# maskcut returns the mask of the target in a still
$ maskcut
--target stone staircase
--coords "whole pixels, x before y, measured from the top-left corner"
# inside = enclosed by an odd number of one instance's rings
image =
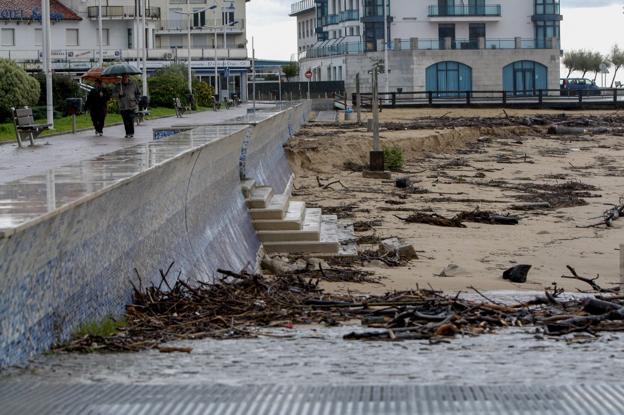
[[[292,179],[284,194],[275,194],[271,187],[259,185],[252,178],[242,181],[242,190],[254,227],[266,253],[297,253],[331,255],[340,255],[344,250],[341,243],[341,234],[345,234],[344,225],[339,224],[337,216],[333,215],[323,215],[320,208],[307,208],[305,202],[291,200]]]

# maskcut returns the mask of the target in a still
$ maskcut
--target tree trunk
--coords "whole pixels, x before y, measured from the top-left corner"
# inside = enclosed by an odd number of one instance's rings
[[[595,75],[593,81],[595,83],[597,78],[598,72],[595,72]]]
[[[585,72],[584,70],[581,78],[585,78],[587,72],[588,72],[586,69]]]
[[[566,77],[567,80],[570,76],[573,70],[574,69],[570,68],[568,73]]]
[[[615,69],[614,73],[610,87],[613,88],[614,86],[614,85],[618,70],[620,69],[620,67],[619,65],[615,67]]]

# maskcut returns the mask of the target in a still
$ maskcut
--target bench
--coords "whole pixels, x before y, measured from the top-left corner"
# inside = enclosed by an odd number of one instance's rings
[[[34,139],[38,137],[45,130],[49,129],[50,125],[46,124],[35,124],[32,109],[28,107],[22,108],[11,108],[16,132],[16,137],[18,145],[21,149],[22,145],[22,141],[24,137],[28,137],[31,146],[34,146]]]
[[[186,106],[182,105],[181,100],[177,97],[175,98],[174,99],[174,106],[176,113],[176,117],[181,118],[182,118],[184,113],[191,110],[190,106]]]

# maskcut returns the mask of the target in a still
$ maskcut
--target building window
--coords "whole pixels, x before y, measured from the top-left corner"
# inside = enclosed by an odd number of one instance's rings
[[[559,39],[560,33],[560,21],[535,21],[536,39],[536,48],[546,48],[550,47],[547,39],[554,38]]]
[[[79,46],[79,30],[77,29],[66,29],[65,34],[65,45],[68,46]]]
[[[343,66],[339,66],[338,69],[338,75],[337,80],[343,80],[342,67]]]
[[[433,92],[435,96],[442,97],[446,97],[461,96],[463,92],[472,91],[472,69],[467,65],[452,61],[445,61],[429,66],[426,70],[426,83],[427,91]]]
[[[133,32],[132,28],[128,28],[127,31],[127,48],[129,49],[133,49]]]
[[[102,31],[102,46],[110,46],[110,32],[108,28],[103,28]],[[96,43],[99,47],[99,36],[95,35],[97,36],[97,41]]]
[[[234,11],[223,11],[222,14],[222,24],[225,25],[233,23],[235,21],[234,16]]]
[[[538,90],[544,90],[548,89],[548,68],[540,63],[532,61],[525,60],[523,61],[517,61],[504,67],[503,70],[503,80],[504,90],[520,96],[532,95],[536,95]]]
[[[199,9],[195,9],[193,15],[193,27],[202,27],[206,26],[206,14],[205,10]]]
[[[11,28],[7,29],[1,29],[0,38],[0,42],[2,46],[15,46],[15,29]]]
[[[535,15],[560,15],[560,0],[535,0]]]
[[[479,38],[486,38],[486,23],[470,23],[469,26],[469,47],[472,49],[477,49],[479,46]]]

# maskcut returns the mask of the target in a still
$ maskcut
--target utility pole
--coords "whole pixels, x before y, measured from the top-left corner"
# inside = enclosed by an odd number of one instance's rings
[[[387,4],[387,0],[383,0],[383,7],[384,29],[384,62],[385,84],[385,92],[388,93],[390,92],[389,83],[389,74],[388,47],[389,43],[388,36],[388,27]]]
[[[103,66],[103,39],[102,16],[102,0],[98,0],[98,27],[99,49],[99,53],[98,66],[101,67]]]
[[[187,14],[186,12],[188,18],[187,23],[187,49],[188,57],[187,64],[188,68],[187,74],[187,78],[189,93],[191,95],[193,94],[192,83],[192,71],[191,64],[192,66],[191,49],[191,21],[193,17],[193,13],[190,9],[190,0],[187,0]]]
[[[357,119],[357,123],[360,124],[361,122],[361,104],[360,83],[360,75],[358,72],[356,75],[356,103]]]
[[[256,112],[256,81],[255,60],[255,52],[254,41],[254,37],[252,37],[252,89],[253,97],[252,95],[253,110],[254,116]]]
[[[367,172],[363,173],[365,177],[378,177],[375,172],[384,172],[382,175],[385,175],[384,169],[384,153],[380,145],[379,126],[379,109],[378,92],[379,88],[378,79],[378,75],[380,66],[380,62],[375,62],[372,71],[372,111],[373,117],[372,121],[373,139],[373,149],[369,152],[370,170],[369,174],[373,173],[373,176],[367,176]]]
[[[142,17],[141,24],[142,22],[141,34],[142,42],[141,46],[142,52],[142,93],[144,96],[148,96],[147,71],[146,63],[147,57],[147,47],[146,24],[146,19],[147,7],[146,0],[143,0],[143,4],[141,8]],[[138,1],[141,2],[141,0]]]
[[[49,0],[41,0],[41,10],[42,28],[43,64],[46,81],[46,105],[47,123],[52,130],[54,128],[53,93],[52,71],[51,58],[51,39],[50,8]]]

